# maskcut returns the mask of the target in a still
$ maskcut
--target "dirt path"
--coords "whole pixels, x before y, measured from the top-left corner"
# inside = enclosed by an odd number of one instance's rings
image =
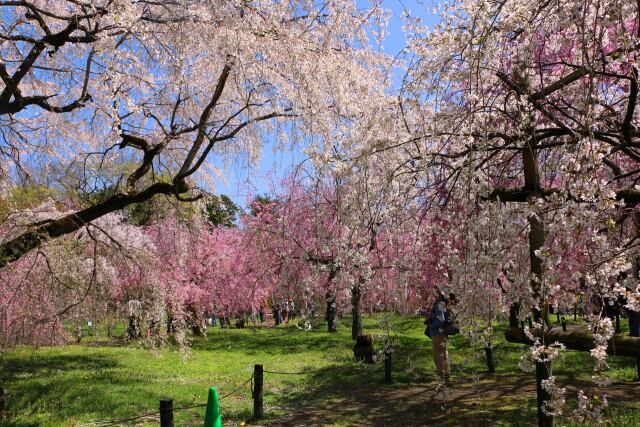
[[[522,375],[506,377],[482,379],[475,383],[456,382],[449,390],[437,391],[435,384],[415,385],[393,385],[372,389],[357,390],[344,395],[333,395],[323,407],[298,409],[269,424],[276,426],[317,426],[334,425],[369,426],[494,426],[498,420],[503,425],[518,425],[527,426],[536,424],[535,393],[535,383],[531,376]],[[606,388],[607,399],[615,405],[624,404],[626,406],[640,404],[640,386],[636,383],[617,383]],[[574,399],[578,388],[589,389],[589,384],[566,384],[568,399]]]

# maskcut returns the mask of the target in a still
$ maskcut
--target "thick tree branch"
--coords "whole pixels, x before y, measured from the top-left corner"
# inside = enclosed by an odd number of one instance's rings
[[[567,349],[583,351],[589,351],[593,349],[595,345],[592,332],[585,327],[576,326],[565,332],[560,328],[554,328],[548,331],[544,336],[544,341],[548,343],[557,342],[564,344]],[[640,357],[640,337],[633,337],[617,334],[612,337],[607,348],[607,353],[613,355]],[[507,341],[515,343],[520,343],[529,345],[533,344],[521,328],[516,328],[512,327],[505,330],[505,337]],[[542,335],[534,332],[534,334],[542,338]]]
[[[92,221],[105,215],[122,209],[127,206],[148,200],[157,194],[176,194],[176,187],[168,183],[161,182],[150,185],[143,191],[133,194],[118,193],[104,200],[89,207],[35,227],[13,239],[0,245],[0,268],[18,259],[28,252],[38,247],[46,240],[73,233]]]
[[[174,179],[174,183],[184,179],[200,149],[206,135],[206,129],[212,112],[222,95],[226,82],[231,70],[230,65],[226,64],[223,69],[219,77],[212,97],[209,103],[205,108],[202,113],[199,120],[197,129],[198,133],[192,146],[184,161],[180,170]]]

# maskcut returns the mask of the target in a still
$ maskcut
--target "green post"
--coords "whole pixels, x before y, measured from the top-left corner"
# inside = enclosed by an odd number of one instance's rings
[[[208,395],[208,398],[205,416],[204,427],[222,427],[222,424],[220,410],[218,402],[218,396],[217,391],[215,387],[210,387]]]

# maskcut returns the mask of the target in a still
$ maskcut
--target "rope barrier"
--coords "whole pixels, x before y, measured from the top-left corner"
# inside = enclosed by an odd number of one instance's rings
[[[96,421],[84,424],[78,427],[98,426],[96,427],[107,427],[120,425],[129,422],[139,420],[145,418],[159,418],[160,411],[154,411],[143,414],[127,418],[101,421]],[[246,385],[253,381],[253,373],[249,379],[231,391],[219,397],[218,402],[236,393]],[[206,407],[207,403],[197,404],[188,406],[174,407],[172,411],[185,410]]]
[[[148,412],[148,413],[128,418],[112,420],[98,421],[91,423],[82,425],[85,426],[93,426],[106,427],[119,425],[124,423],[133,421],[145,418],[159,418],[159,411],[155,411],[153,412]]]
[[[221,400],[232,395],[245,386],[249,383],[253,381],[253,374],[252,374],[249,379],[235,389],[228,393],[219,397],[219,400]]]
[[[112,420],[96,421],[81,425],[80,427],[87,427],[91,426],[104,427],[116,426],[121,424],[146,418],[159,418],[159,411],[154,411],[126,418]],[[253,385],[254,375],[252,374],[247,380],[231,391],[220,396],[218,399],[220,401],[235,394],[249,383],[251,383],[251,393],[254,394],[254,387]],[[312,370],[301,372],[276,371],[264,370],[264,373],[279,375],[305,375],[319,373],[323,372],[325,370]],[[195,409],[198,408],[206,407],[207,403],[199,404],[172,408],[174,411]],[[414,348],[400,347],[395,350],[425,351],[425,348]]]
[[[207,405],[207,403],[203,403],[205,404],[199,404],[188,406],[179,407],[175,407],[171,408],[175,411],[180,410],[187,410],[197,408],[206,407]]]
[[[265,370],[262,372],[267,373],[273,374],[288,375],[304,375],[323,372],[323,370],[319,370],[300,372],[291,372],[275,371],[271,371]]]
[[[112,420],[96,421],[84,424],[78,427],[87,427],[91,426],[104,427],[116,426],[121,424],[146,418],[159,418],[159,411],[154,411],[126,418]],[[251,382],[251,392],[253,396],[254,390],[253,382],[254,376],[252,373],[251,376],[247,380],[231,391],[219,397],[219,401],[235,394],[241,389]],[[268,370],[263,370],[264,373],[279,375],[304,375],[320,373],[325,370],[312,370],[301,372],[273,371]],[[206,407],[208,403],[201,403],[203,404],[198,404],[173,408],[174,411],[195,409],[198,408]],[[395,351],[425,351],[425,348],[398,347]]]

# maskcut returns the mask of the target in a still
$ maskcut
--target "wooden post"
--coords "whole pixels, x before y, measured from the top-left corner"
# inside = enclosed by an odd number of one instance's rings
[[[174,427],[173,404],[172,399],[164,399],[160,401],[160,405],[159,409],[160,413],[160,427]]]
[[[619,313],[617,312],[615,315],[615,331],[616,333],[620,333],[621,332],[620,317]]]
[[[551,362],[544,363],[542,362],[536,362],[536,379],[537,401],[538,427],[554,427],[554,416],[547,415],[543,412],[542,407],[543,402],[549,400],[550,396],[548,392],[542,388],[542,381],[548,379],[550,375]]]
[[[488,373],[492,374],[495,373],[495,365],[493,356],[492,347],[489,345],[485,347],[486,358],[487,360]]]
[[[4,387],[0,387],[0,420],[2,420],[5,415],[5,412],[7,408],[7,402],[5,392],[3,388]]]
[[[560,323],[561,321],[559,310],[556,312],[557,318],[557,323]]]
[[[562,328],[563,332],[566,332],[567,330],[567,325],[566,320],[563,315],[562,320]]]
[[[392,357],[391,353],[387,352],[386,354],[385,352],[385,366],[384,364],[385,372],[385,383],[389,385],[392,381]]]
[[[263,406],[263,365],[257,364],[254,367],[254,381],[253,398],[254,402],[253,415],[255,420],[263,418],[264,413]]]

